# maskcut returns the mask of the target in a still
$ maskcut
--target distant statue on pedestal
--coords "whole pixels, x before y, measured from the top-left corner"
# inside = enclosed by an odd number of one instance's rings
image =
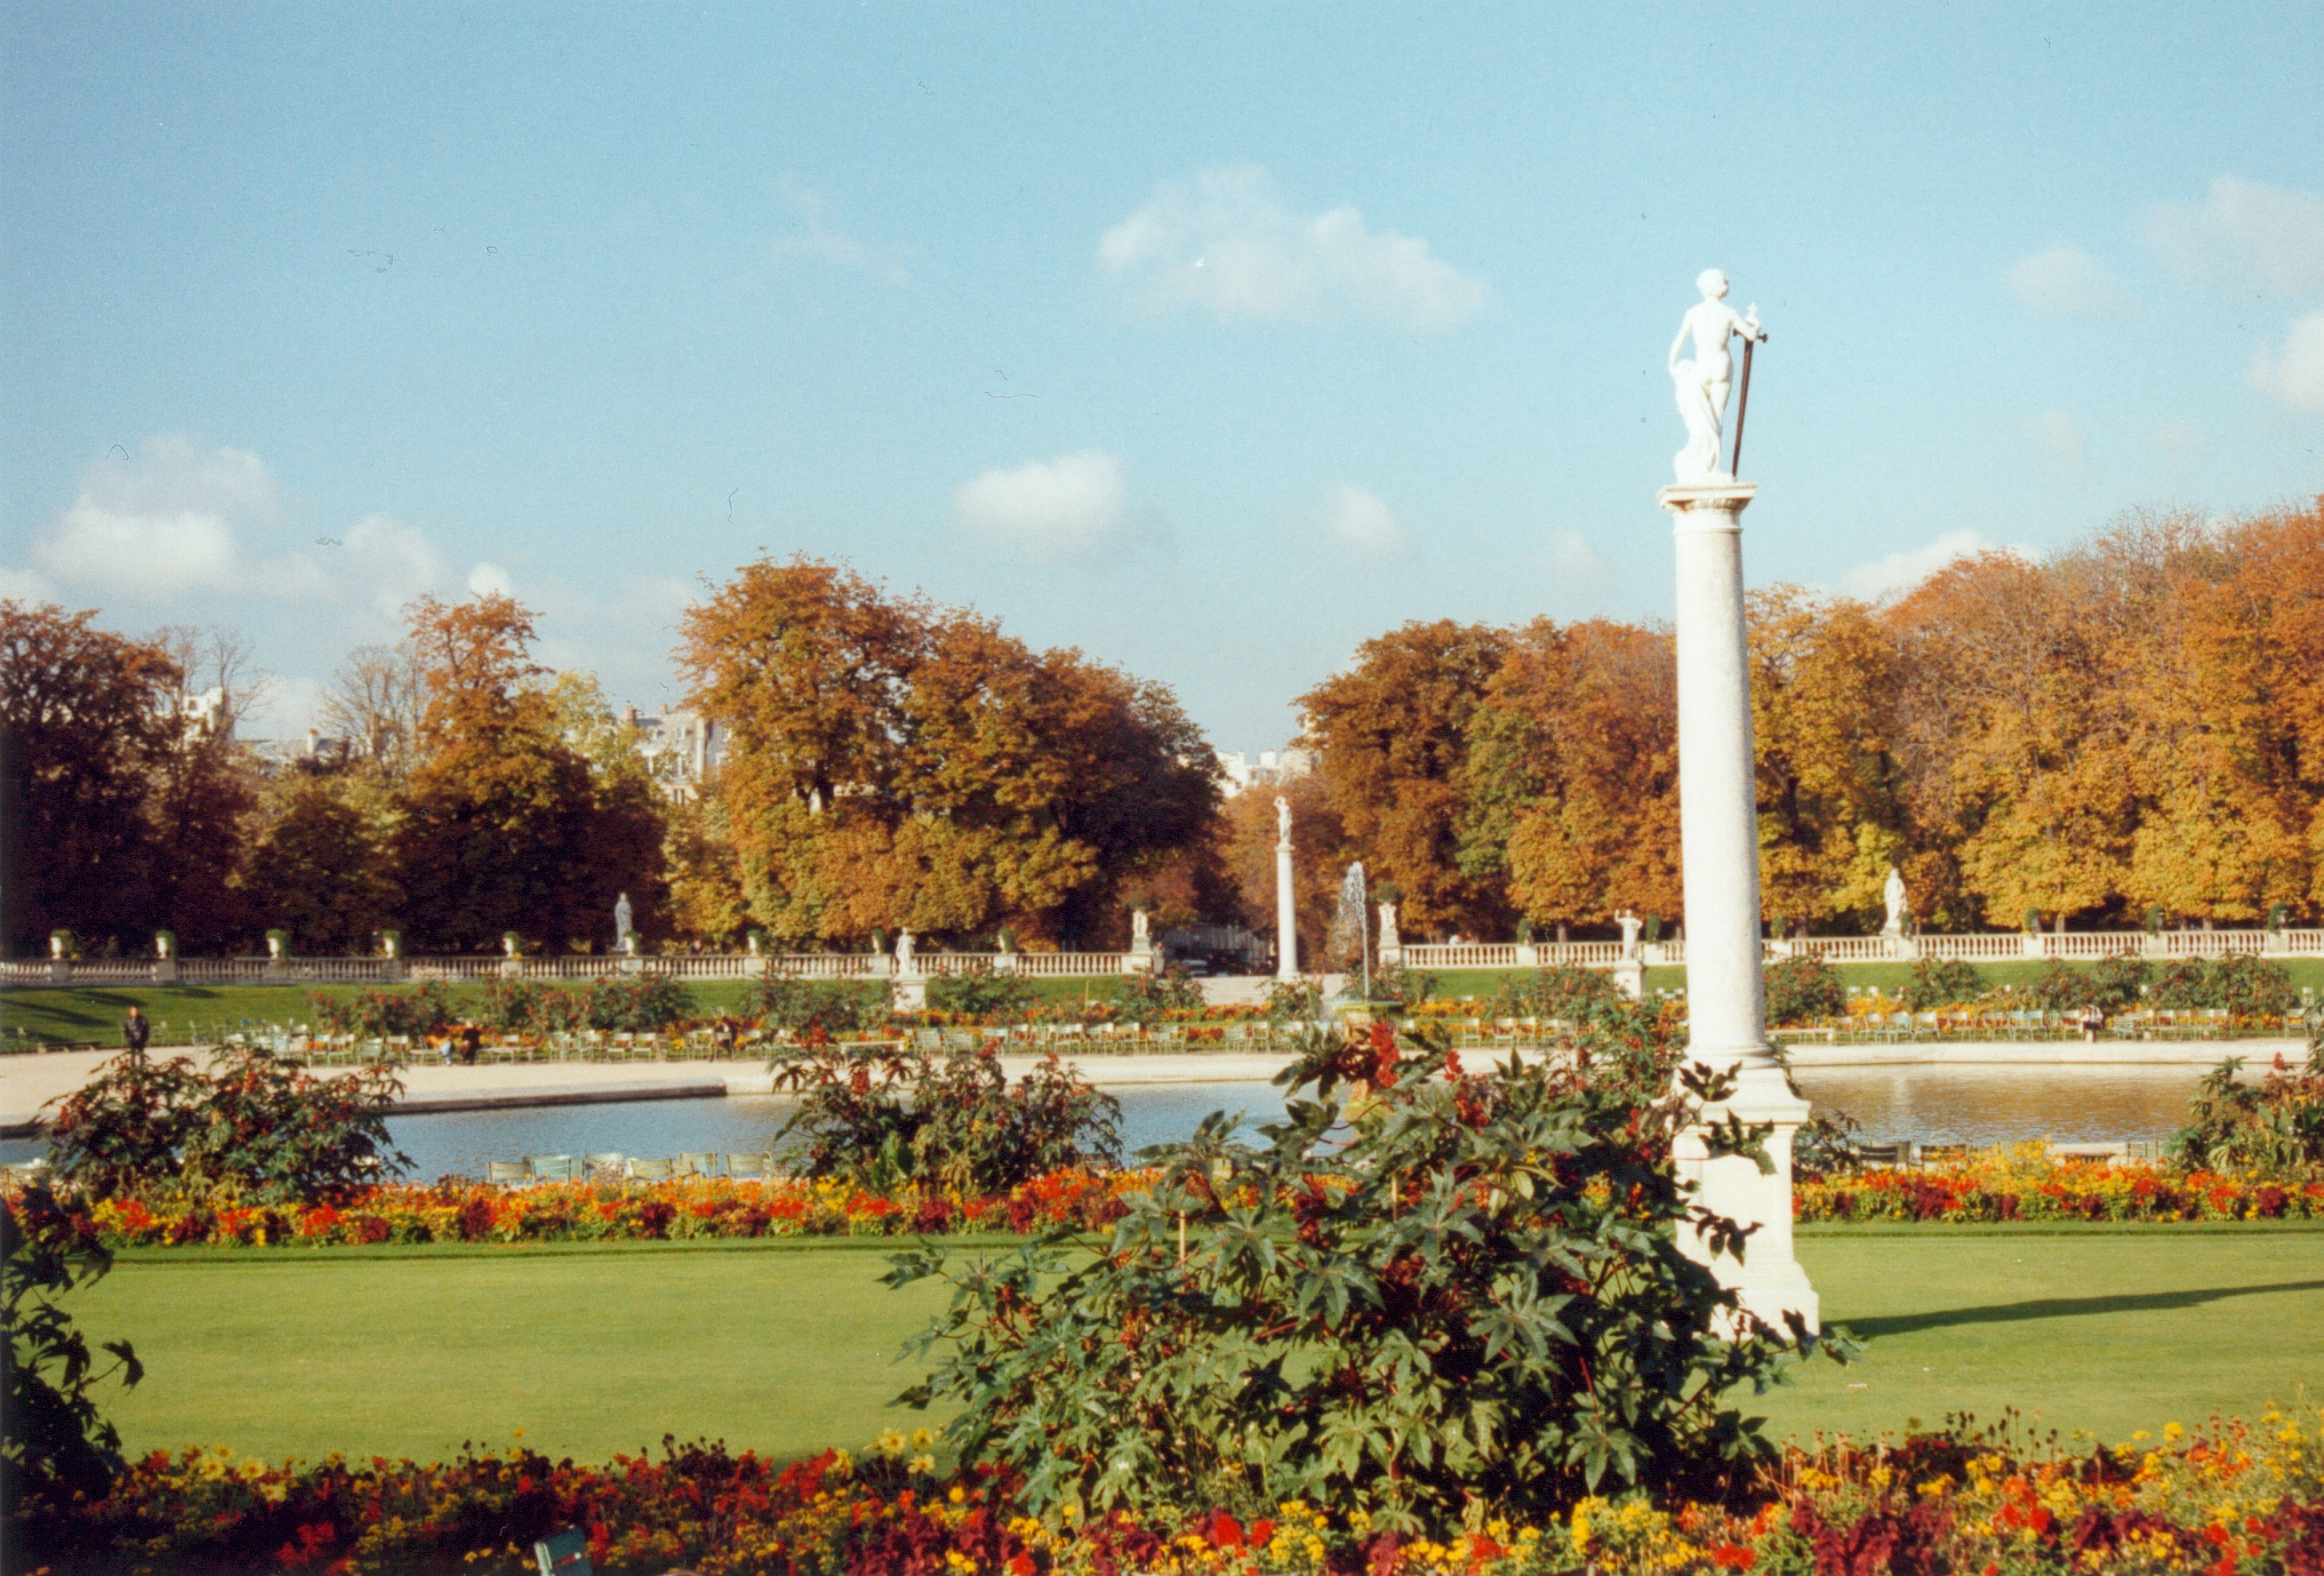
[[[1899,869],[1892,863],[1884,889],[1886,917],[1882,935],[1892,937],[1903,935],[1908,889]]]
[[[908,975],[917,972],[915,955],[915,939],[908,928],[899,932],[896,948],[897,972]]]
[[[1704,299],[1687,312],[1667,358],[1679,408],[1687,433],[1687,443],[1674,458],[1676,481],[1681,485],[1705,484],[1733,480],[1731,472],[1722,468],[1724,413],[1732,380],[1732,362],[1728,346],[1730,336],[1740,335],[1748,344],[1766,339],[1753,307],[1740,317],[1723,302],[1730,286],[1722,272],[1711,268],[1698,277],[1697,286]],[[1694,354],[1683,359],[1680,352],[1692,336]]]
[[[1622,957],[1632,958],[1639,955],[1639,936],[1644,922],[1631,911],[1624,910],[1616,917],[1622,932]]]
[[[614,920],[616,927],[616,949],[625,953],[629,950],[629,939],[633,930],[633,912],[628,895],[624,892],[619,895],[614,909]]]
[[[1277,797],[1274,801],[1278,818],[1278,847],[1286,849],[1291,846],[1292,811],[1287,798]]]
[[[1393,902],[1383,901],[1378,905],[1379,914],[1379,947],[1383,956],[1392,952],[1400,951],[1400,935],[1398,927],[1397,905]]]
[[[1133,909],[1132,917],[1131,939],[1133,950],[1146,950],[1150,945],[1150,935],[1148,917],[1145,909]]]

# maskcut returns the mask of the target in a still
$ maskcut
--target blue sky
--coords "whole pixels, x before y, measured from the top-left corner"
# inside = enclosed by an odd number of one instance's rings
[[[1652,502],[1683,437],[1662,362],[1699,270],[1720,265],[1768,323],[1748,429],[1749,575],[1873,594],[1979,543],[2054,550],[2126,508],[2258,509],[2324,489],[2324,15],[2303,5],[2134,9],[1347,6],[124,7],[10,5],[0,28],[0,591],[99,607],[115,628],[217,622],[244,631],[279,682],[268,728],[302,727],[318,685],[411,594],[503,586],[542,611],[543,654],[649,707],[675,697],[670,626],[688,594],[761,550],[827,556],[1169,683],[1222,748],[1280,743],[1296,696],[1404,618],[1663,617],[1671,601],[1667,524]]]

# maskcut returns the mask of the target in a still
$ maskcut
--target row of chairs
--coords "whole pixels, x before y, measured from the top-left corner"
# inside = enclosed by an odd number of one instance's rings
[[[683,1177],[711,1177],[720,1175],[722,1156],[716,1152],[684,1152],[674,1157],[653,1158],[609,1153],[532,1156],[518,1161],[488,1161],[486,1181],[493,1185],[520,1185],[544,1181],[658,1181]],[[766,1153],[744,1154],[724,1153],[723,1175],[731,1178],[761,1180],[775,1175],[774,1156]]]

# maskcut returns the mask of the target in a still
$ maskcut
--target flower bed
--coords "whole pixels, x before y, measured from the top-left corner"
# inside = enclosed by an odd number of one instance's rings
[[[664,1455],[583,1467],[517,1447],[430,1466],[382,1460],[272,1466],[217,1447],[135,1461],[104,1499],[68,1504],[32,1498],[16,1509],[11,1541],[60,1576],[87,1571],[278,1571],[298,1576],[468,1571],[511,1576],[530,1569],[530,1544],[567,1526],[585,1530],[595,1570],[626,1576],[684,1567],[706,1576],[1002,1572],[1234,1576],[1333,1572],[1520,1576],[1587,1569],[1610,1576],[1745,1572],[2174,1571],[2324,1573],[2324,1478],[2319,1419],[2268,1412],[2255,1426],[2236,1424],[2078,1453],[1950,1431],[1863,1447],[1841,1440],[1785,1454],[1734,1505],[1587,1499],[1549,1525],[1513,1526],[1486,1513],[1433,1537],[1379,1529],[1364,1507],[1198,1508],[1155,1525],[1118,1516],[1049,1526],[1016,1514],[1007,1485],[980,1472],[939,1479],[930,1435],[887,1433],[858,1460],[838,1450],[785,1466],[718,1446],[664,1444]]]
[[[1794,1219],[1803,1221],[2155,1221],[2281,1220],[2324,1220],[2324,1180],[2220,1174],[2138,1163],[2104,1163],[2057,1158],[2038,1144],[1985,1151],[1956,1165],[1902,1169],[1877,1169],[1800,1179],[1794,1189]]]
[[[215,1208],[197,1202],[107,1199],[88,1206],[102,1242],[109,1249],[162,1246],[319,1247],[376,1243],[610,1241],[801,1236],[891,1236],[967,1231],[1035,1232],[1063,1225],[1102,1230],[1122,1213],[1120,1194],[1148,1184],[1143,1173],[1066,1170],[1044,1175],[999,1196],[910,1186],[879,1194],[835,1180],[693,1178],[650,1184],[547,1183],[512,1190],[453,1180],[433,1185],[389,1184],[367,1189],[341,1205]]]

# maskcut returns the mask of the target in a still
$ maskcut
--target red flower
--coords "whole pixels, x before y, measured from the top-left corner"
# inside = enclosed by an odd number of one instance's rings
[[[1272,1541],[1276,1529],[1276,1525],[1272,1520],[1262,1518],[1253,1523],[1249,1530],[1250,1542],[1254,1545],[1263,1546]]]
[[[1215,1513],[1206,1531],[1209,1539],[1215,1545],[1222,1549],[1239,1549],[1244,1546],[1244,1538],[1241,1527],[1232,1516],[1223,1510]]]
[[[1749,1571],[1756,1563],[1756,1553],[1746,1546],[1728,1541],[1720,1544],[1711,1551],[1712,1562],[1721,1568],[1738,1571]]]

